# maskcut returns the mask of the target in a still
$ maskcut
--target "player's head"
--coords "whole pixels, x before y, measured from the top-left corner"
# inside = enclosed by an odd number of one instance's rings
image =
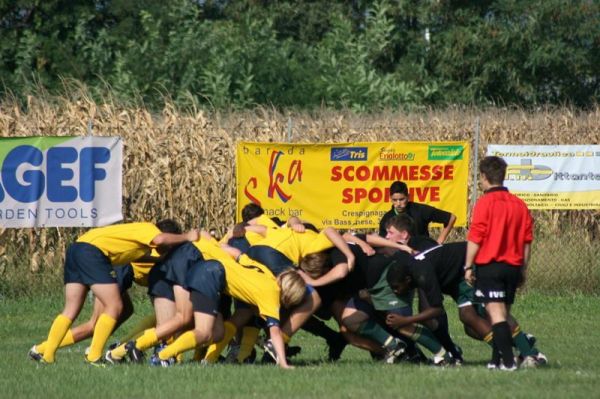
[[[280,288],[280,301],[282,306],[286,308],[291,308],[301,303],[306,293],[306,284],[300,275],[292,268],[281,273],[277,278],[277,282]]]
[[[323,251],[319,252],[311,253],[301,258],[299,264],[299,268],[312,278],[315,279],[325,274],[325,270],[327,269],[329,257],[327,253]]]
[[[172,219],[163,219],[156,223],[157,228],[163,233],[178,234],[182,234],[182,229],[179,223]],[[169,245],[160,245],[156,247],[156,251],[161,255],[166,253],[170,250],[171,246]]]
[[[260,205],[254,203],[250,203],[246,205],[245,205],[242,210],[242,220],[245,224],[246,223],[251,220],[264,214],[264,210],[263,209]]]
[[[396,295],[404,295],[408,293],[411,288],[412,278],[409,271],[409,267],[396,259],[389,267],[386,278],[388,283],[390,287]]]
[[[407,214],[400,214],[390,218],[386,224],[386,229],[387,233],[386,238],[389,240],[396,242],[406,243],[414,233],[415,228],[415,224],[413,219]]]
[[[157,228],[162,232],[165,233],[180,234],[182,233],[182,229],[179,223],[176,221],[172,219],[162,219],[156,223]]]
[[[485,179],[489,185],[495,186],[502,185],[504,181],[507,167],[507,163],[501,158],[496,156],[487,156],[480,161],[479,169],[482,183],[484,190],[489,188],[485,186]]]
[[[396,181],[391,184],[390,189],[390,199],[394,208],[398,212],[404,212],[406,208],[409,201],[409,192],[406,183],[400,181]]]

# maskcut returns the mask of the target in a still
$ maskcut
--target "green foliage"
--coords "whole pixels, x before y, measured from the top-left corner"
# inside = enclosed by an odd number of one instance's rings
[[[588,0],[565,1],[557,0],[454,2],[401,0],[327,1],[320,0],[284,1],[224,0],[202,1],[92,0],[5,1],[0,1],[0,71],[3,87],[0,92],[25,96],[41,86],[52,93],[61,91],[63,78],[79,80],[100,97],[106,91],[124,101],[143,100],[148,106],[160,108],[166,96],[183,106],[191,102],[214,108],[245,108],[260,105],[311,108],[322,106],[368,111],[386,108],[458,104],[517,104],[527,106],[568,103],[584,107],[596,104],[600,93],[600,3]]]
[[[443,78],[450,82],[457,103],[471,98],[476,102],[498,102],[532,105],[569,102],[581,106],[597,101],[599,92],[599,69],[598,65],[600,5],[596,2],[584,1],[565,2],[556,0],[518,2],[510,0],[492,2],[486,10],[466,7],[455,10],[442,10],[447,17],[438,23],[432,40],[431,63]]]
[[[372,11],[366,15],[364,27],[358,32],[354,33],[349,20],[340,18],[334,21],[333,28],[318,45],[315,62],[318,66],[317,75],[321,79],[316,85],[317,92],[328,106],[349,108],[359,111],[363,111],[381,108],[388,106],[395,107],[414,104],[416,91],[412,83],[402,81],[400,77],[390,74],[383,73],[375,67],[375,62],[387,49],[391,44],[391,33],[393,29],[393,23],[386,15],[388,9],[385,2],[375,4]]]

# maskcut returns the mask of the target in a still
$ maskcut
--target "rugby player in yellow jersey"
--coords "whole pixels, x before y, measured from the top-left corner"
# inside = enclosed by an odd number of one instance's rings
[[[110,363],[121,362],[127,354],[132,362],[143,362],[144,353],[147,349],[171,338],[187,325],[191,323],[193,318],[193,310],[191,304],[188,300],[190,293],[186,284],[186,276],[190,267],[194,264],[194,260],[202,258],[200,252],[191,244],[181,246],[170,254],[164,261],[153,270],[150,276],[151,283],[149,287],[149,293],[152,299],[157,321],[156,327],[147,329],[143,334],[133,341],[127,342],[107,352],[105,359]]]
[[[251,226],[252,230],[263,234],[264,238],[251,247],[246,254],[241,255],[232,248],[224,248],[244,266],[250,261],[256,261],[266,266],[277,276],[283,271],[291,267],[299,267],[304,270],[309,270],[322,273],[327,257],[325,250],[336,247],[346,256],[348,269],[353,270],[355,258],[347,243],[335,228],[328,227],[318,233],[309,229],[302,229],[303,225],[297,219],[287,223],[291,225],[291,228],[270,229],[260,226]],[[300,304],[290,311],[282,326],[285,342],[289,341],[290,337],[310,318],[319,307],[321,302],[318,293],[311,287],[307,287],[307,294]],[[272,355],[268,341],[265,350]]]
[[[195,265],[189,268],[186,283],[190,291],[190,299],[194,312],[194,329],[179,336],[173,344],[169,345],[151,359],[151,364],[166,366],[173,364],[173,357],[188,350],[222,340],[224,333],[223,321],[218,309],[221,295],[227,295],[255,307],[260,317],[265,319],[277,357],[278,365],[283,368],[290,368],[285,357],[284,343],[279,324],[280,303],[285,307],[295,306],[303,299],[306,288],[303,279],[292,269],[284,271],[276,278],[265,266],[257,262],[244,266],[239,264],[220,248],[217,242],[211,239],[210,235],[203,233],[200,240],[192,243],[202,254],[202,260],[194,260]]]
[[[129,264],[121,267],[115,267],[116,277],[123,304],[123,309],[117,321],[115,330],[127,320],[133,313],[133,305],[127,291],[131,286],[134,281],[139,284],[143,284],[141,275],[135,273],[133,264]],[[103,306],[99,299],[95,297],[93,307],[92,314],[89,320],[75,327],[68,330],[60,344],[59,348],[67,347],[91,337],[93,333],[95,325],[99,317],[103,312]],[[46,341],[35,345],[30,350],[29,355],[31,359],[38,361],[43,357],[46,345]]]
[[[65,303],[63,311],[55,319],[49,331],[44,353],[39,362],[50,363],[55,362],[55,353],[70,327],[80,312],[88,292],[90,288],[102,305],[103,310],[96,323],[89,352],[85,359],[91,364],[99,364],[104,346],[113,330],[122,311],[123,305],[116,280],[113,265],[122,265],[135,261],[148,255],[154,247],[160,253],[165,253],[174,245],[197,239],[198,233],[195,229],[182,235],[179,225],[171,220],[164,220],[155,224],[146,222],[121,224],[92,229],[83,235],[74,243],[69,246],[66,255],[64,271],[65,295]]]
[[[235,305],[236,311],[232,317],[224,323],[225,331],[225,339],[221,342],[215,343],[204,349],[205,353],[202,362],[208,364],[218,362],[225,346],[229,343],[229,351],[228,360],[242,363],[248,360],[251,356],[259,335],[258,320],[254,319],[246,322],[246,314],[251,309],[245,309],[245,305],[236,300]],[[242,209],[242,222],[233,226],[219,242],[238,249],[241,253],[245,253],[251,246],[264,238],[261,234],[252,230],[254,226],[263,226],[260,228],[275,229],[285,226],[280,220],[276,221],[266,215],[263,208],[254,203],[248,203]],[[235,336],[235,343],[229,341]],[[222,314],[225,318],[227,312]]]

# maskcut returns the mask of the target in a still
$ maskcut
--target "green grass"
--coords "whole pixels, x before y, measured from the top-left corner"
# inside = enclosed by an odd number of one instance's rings
[[[407,365],[384,365],[371,362],[369,354],[349,347],[337,364],[322,363],[326,348],[323,341],[301,332],[293,342],[302,346],[302,353],[295,358],[296,370],[286,371],[265,365],[243,366],[223,365],[204,367],[189,363],[168,369],[154,368],[144,365],[124,365],[100,369],[87,366],[83,361],[83,353],[88,341],[58,351],[56,365],[41,366],[27,359],[26,354],[31,345],[44,339],[50,324],[62,305],[62,298],[44,298],[40,300],[0,299],[0,335],[2,343],[0,370],[1,396],[15,398],[101,397],[109,398],[165,397],[176,398],[247,397],[270,398],[392,398],[418,397],[441,398],[556,398],[597,397],[600,386],[600,364],[597,360],[600,349],[600,298],[589,296],[549,296],[532,292],[518,298],[514,313],[521,322],[523,329],[537,335],[540,349],[550,358],[550,364],[543,369],[523,370],[513,373],[492,372],[484,368],[491,352],[487,346],[466,337],[457,322],[455,305],[446,302],[451,321],[451,331],[457,343],[463,347],[467,364],[460,368],[436,369],[431,367]],[[146,302],[138,302],[138,316],[150,310]],[[85,320],[91,310],[87,306],[80,317]],[[132,319],[116,336],[131,327]]]

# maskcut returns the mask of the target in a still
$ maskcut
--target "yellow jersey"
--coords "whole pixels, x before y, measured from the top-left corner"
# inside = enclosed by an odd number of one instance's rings
[[[148,277],[151,270],[157,262],[131,262],[130,264],[133,270],[135,283],[141,286],[148,287]],[[159,261],[160,255],[156,250],[157,249],[152,249],[150,256],[156,258],[156,261]]]
[[[90,244],[94,246],[104,253],[110,260],[112,265],[121,265],[133,262],[150,252],[151,248],[156,247],[152,243],[153,239],[162,232],[152,223],[141,222],[139,223],[129,223],[114,225],[92,229],[78,238],[76,242],[81,242]]]
[[[225,293],[232,297],[257,307],[261,317],[265,319],[269,318],[279,320],[280,296],[280,289],[274,276],[268,268],[257,262],[243,266],[237,262],[219,246],[215,240],[201,239],[193,243],[206,260],[217,260],[222,264],[225,270],[225,278],[226,282]]]
[[[277,229],[268,229],[266,237],[254,245],[259,246],[266,246],[276,250],[288,258],[292,262],[297,265],[300,261],[300,259],[308,254],[319,252],[332,248],[334,245],[328,237],[323,232],[317,233],[311,230],[307,230],[303,233],[296,232],[289,227]]]
[[[273,220],[264,214],[256,218],[255,217],[256,223],[254,224],[263,226],[267,228],[267,230],[272,229],[278,229],[279,227]],[[250,231],[246,231],[245,237],[251,246],[256,244],[265,238],[263,235]]]

